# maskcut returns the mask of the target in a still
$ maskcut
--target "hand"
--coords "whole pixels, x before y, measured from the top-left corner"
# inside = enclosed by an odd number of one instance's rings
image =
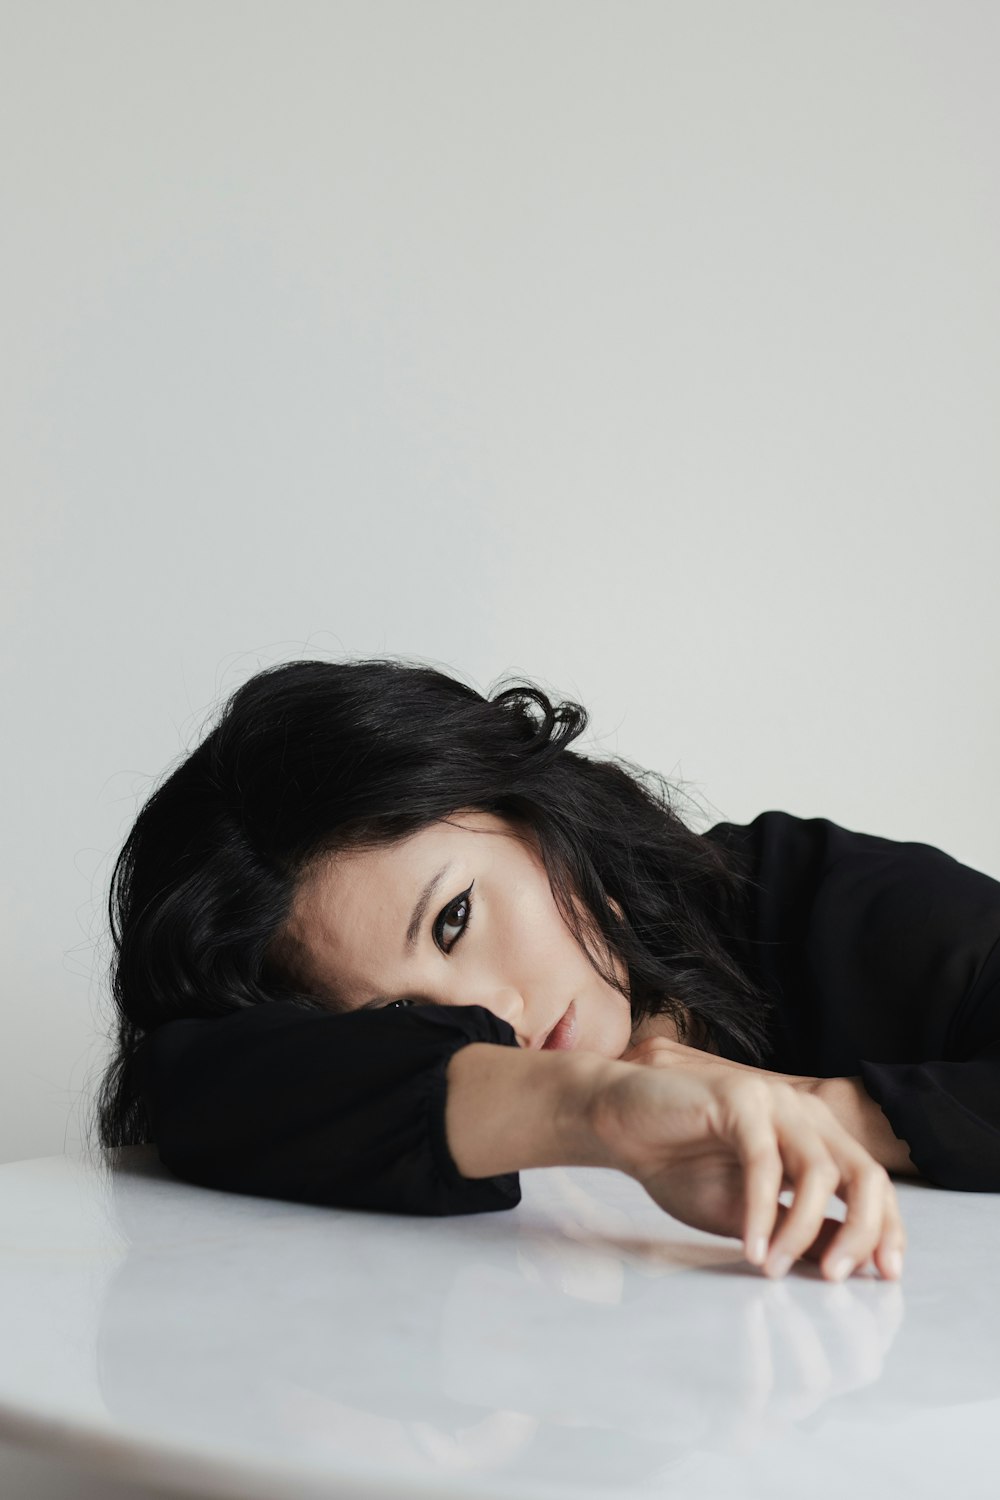
[[[799,1092],[815,1094],[830,1110],[834,1116],[876,1161],[891,1173],[913,1177],[921,1175],[910,1155],[908,1143],[897,1135],[879,1106],[868,1094],[862,1077],[825,1077],[785,1074],[741,1064],[658,1035],[648,1027],[654,1026],[659,1018],[653,1018],[652,1022],[644,1022],[619,1060],[643,1066],[664,1067],[700,1066],[710,1063],[758,1078],[786,1083]]]
[[[857,1143],[816,1096],[752,1069],[736,1068],[701,1053],[702,1063],[668,1067],[610,1065],[593,1100],[593,1128],[611,1163],[635,1178],[663,1209],[681,1221],[708,1232],[742,1238],[747,1258],[773,1275],[781,1276],[801,1255],[820,1262],[825,1278],[838,1281],[873,1255],[882,1277],[898,1279],[907,1240],[893,1187],[886,1171]],[[828,1219],[823,1212],[832,1193],[847,1203],[845,1221]],[[779,1193],[789,1187],[795,1198],[789,1210],[778,1202]]]

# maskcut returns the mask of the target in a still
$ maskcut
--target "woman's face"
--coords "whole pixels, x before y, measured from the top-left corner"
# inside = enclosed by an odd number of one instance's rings
[[[565,1016],[550,1043],[618,1058],[632,1035],[629,1001],[598,975],[559,912],[541,856],[530,835],[492,813],[462,812],[426,828],[400,843],[372,851],[339,853],[319,862],[301,882],[286,930],[286,954],[300,979],[341,1009],[372,1008],[405,999],[455,1006],[481,1005],[511,1025],[521,1046],[539,1049]],[[615,971],[624,978],[624,965],[616,956]]]

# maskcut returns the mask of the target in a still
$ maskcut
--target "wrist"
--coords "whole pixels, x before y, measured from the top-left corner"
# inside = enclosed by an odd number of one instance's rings
[[[790,1080],[797,1091],[819,1095],[820,1085],[827,1081],[820,1077],[808,1075],[794,1077]]]
[[[597,1166],[628,1170],[614,1127],[617,1120],[614,1102],[616,1083],[626,1086],[633,1070],[630,1065],[595,1054],[563,1055],[571,1064],[556,1081],[558,1089],[555,1126],[565,1164]]]
[[[818,1079],[814,1092],[827,1106],[841,1125],[888,1171],[911,1176],[919,1174],[910,1157],[908,1144],[896,1135],[889,1121],[876,1101],[868,1094],[861,1077],[838,1077]]]
[[[449,1151],[460,1175],[471,1179],[490,1177],[538,1166],[565,1165],[614,1165],[597,1132],[598,1104],[607,1070],[622,1066],[593,1053],[542,1052],[490,1043],[471,1043],[458,1049],[448,1062],[445,1131]]]

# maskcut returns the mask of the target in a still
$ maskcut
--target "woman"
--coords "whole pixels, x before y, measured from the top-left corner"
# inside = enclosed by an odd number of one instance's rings
[[[415,1213],[467,1213],[515,1206],[520,1168],[550,1164],[609,1164],[634,1176],[666,1211],[702,1229],[743,1238],[748,1258],[774,1276],[805,1255],[836,1280],[873,1257],[882,1276],[899,1276],[906,1239],[888,1172],[921,1173],[945,1186],[1000,1190],[1000,973],[992,947],[1000,930],[1000,885],[927,847],[886,841],[776,812],[697,836],[674,813],[668,787],[650,774],[571,751],[588,715],[525,684],[485,698],[444,673],[387,659],[340,664],[303,661],[260,672],[233,695],[216,726],[149,799],[118,858],[110,894],[119,1043],[97,1101],[103,1147],[155,1141],[164,1164],[195,1183],[306,1201]],[[822,1214],[832,1191],[848,1205],[843,1226]],[[795,1193],[790,1210],[776,1201],[783,1186]]]

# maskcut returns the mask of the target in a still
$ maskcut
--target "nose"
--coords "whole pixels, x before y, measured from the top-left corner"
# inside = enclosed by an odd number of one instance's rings
[[[505,987],[493,991],[480,1002],[497,1016],[511,1025],[517,1036],[520,1045],[526,1047],[530,1045],[529,1038],[525,1035],[526,1027],[525,1009],[522,996],[517,990]]]

